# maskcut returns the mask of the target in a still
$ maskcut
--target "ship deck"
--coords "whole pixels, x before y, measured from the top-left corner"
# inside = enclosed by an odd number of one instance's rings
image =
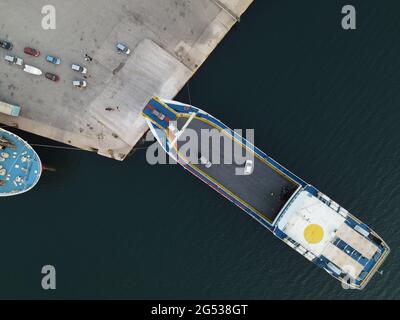
[[[285,204],[297,189],[299,185],[278,171],[269,163],[254,153],[251,149],[246,149],[244,145],[234,140],[224,130],[219,133],[221,139],[209,139],[210,143],[205,147],[208,152],[212,166],[209,168],[202,164],[195,164],[191,161],[191,166],[211,180],[227,193],[235,198],[251,210],[271,223],[273,222]],[[213,129],[219,129],[215,124],[200,117],[195,117],[191,121],[186,130],[191,129],[191,135],[195,132],[200,139],[202,139],[201,133],[208,132]],[[187,139],[187,143],[182,137],[177,143],[179,152],[178,156],[182,157],[186,156],[193,160],[191,153],[183,154],[183,148],[187,150],[190,149],[190,144],[197,143],[196,139]],[[236,170],[244,167],[244,163],[248,158],[254,161],[254,169],[251,175],[238,175]],[[186,116],[177,118],[177,127],[180,131],[188,120]],[[242,164],[235,162],[241,156],[244,160]],[[227,143],[231,144],[236,143],[236,147],[226,147]],[[229,161],[232,157],[233,161]]]
[[[0,197],[21,193],[29,190],[37,183],[40,177],[42,168],[40,160],[34,150],[18,137],[11,133],[0,128],[0,138],[5,142],[10,143],[10,147],[0,143]]]

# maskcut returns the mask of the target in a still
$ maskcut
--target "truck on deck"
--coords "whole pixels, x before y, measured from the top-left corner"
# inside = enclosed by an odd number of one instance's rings
[[[17,105],[13,105],[5,102],[0,101],[0,113],[15,117],[18,117],[20,113],[21,107]]]

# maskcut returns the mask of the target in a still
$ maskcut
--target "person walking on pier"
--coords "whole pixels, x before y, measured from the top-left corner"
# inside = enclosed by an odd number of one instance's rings
[[[90,62],[94,59],[91,57],[87,54],[85,54],[85,61],[88,61]]]

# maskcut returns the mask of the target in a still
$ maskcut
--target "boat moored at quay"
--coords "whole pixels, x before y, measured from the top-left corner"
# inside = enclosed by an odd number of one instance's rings
[[[142,113],[148,124],[151,131],[168,155],[190,172],[244,211],[293,249],[348,287],[356,289],[363,289],[378,270],[391,250],[379,235],[337,203],[270,157],[236,132],[208,113],[194,106],[174,101],[153,97],[145,107]],[[198,134],[201,140],[203,130],[218,131],[225,139],[217,139],[205,144],[195,139],[181,139],[189,129]],[[190,143],[206,145],[206,150],[201,149],[195,156],[188,155],[183,149],[187,150]],[[227,157],[236,158],[236,153],[247,154],[241,164],[230,161],[225,161]],[[232,143],[236,148],[226,148],[226,143]],[[219,156],[218,162],[211,158],[215,155]],[[227,154],[226,150],[231,150],[232,154]],[[194,145],[192,150],[197,150]]]
[[[5,197],[19,195],[32,189],[40,179],[42,171],[42,164],[40,158],[31,146],[17,135],[13,133],[0,128],[0,197]]]

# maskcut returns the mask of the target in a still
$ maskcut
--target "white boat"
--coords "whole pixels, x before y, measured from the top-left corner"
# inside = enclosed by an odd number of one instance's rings
[[[25,64],[24,67],[23,71],[24,71],[31,74],[41,76],[43,73],[39,68]]]

